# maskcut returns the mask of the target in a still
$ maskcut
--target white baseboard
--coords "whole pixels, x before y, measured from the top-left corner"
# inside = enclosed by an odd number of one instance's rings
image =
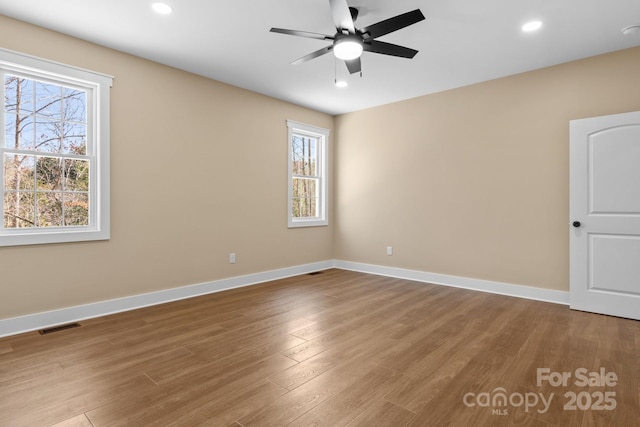
[[[336,260],[334,266],[336,268],[404,279],[454,287],[491,293],[547,302],[566,305],[569,304],[569,292],[498,282],[455,276],[405,269],[353,262]]]
[[[88,319],[179,300],[265,282],[331,268],[335,265],[333,259],[321,262],[313,263],[213,281],[143,294],[104,301],[39,313],[0,320],[0,338],[8,336]]]
[[[455,276],[354,262],[334,260],[319,262],[224,279],[132,296],[6,319],[0,319],[0,338],[50,327],[160,304],[236,288],[243,287],[331,268],[335,268],[454,287],[567,305],[569,304],[569,296],[568,292]]]

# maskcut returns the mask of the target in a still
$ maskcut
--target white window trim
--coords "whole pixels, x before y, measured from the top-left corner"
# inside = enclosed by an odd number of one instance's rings
[[[6,71],[51,80],[58,83],[82,87],[87,90],[88,100],[93,106],[86,111],[94,114],[87,117],[88,127],[92,133],[92,150],[95,161],[91,168],[91,191],[90,217],[92,221],[89,226],[77,227],[58,227],[31,229],[8,229],[0,228],[0,246],[11,246],[99,240],[108,240],[110,236],[110,119],[109,111],[110,101],[110,90],[114,77],[99,73],[0,48],[0,68]],[[0,127],[4,133],[4,114],[0,115]],[[0,92],[4,93],[4,81]],[[4,206],[1,198],[0,206]]]
[[[287,212],[289,228],[305,227],[324,226],[328,226],[328,185],[329,181],[328,176],[329,140],[329,130],[297,122],[291,120],[287,120],[288,134],[288,208]],[[319,142],[319,170],[321,175],[319,187],[319,205],[318,209],[319,215],[315,218],[294,218],[292,214],[293,177],[292,162],[292,142],[294,133],[298,134],[302,134],[318,138]]]

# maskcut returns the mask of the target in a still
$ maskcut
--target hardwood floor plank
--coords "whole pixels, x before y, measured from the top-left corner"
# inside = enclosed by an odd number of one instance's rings
[[[321,313],[322,319],[315,318],[317,323],[307,328],[294,332],[293,335],[309,340],[319,339],[322,341],[326,340],[341,339],[346,335],[359,334],[359,330],[384,322],[387,328],[393,325],[393,320],[402,314],[405,306],[419,297],[421,290],[415,289],[410,289],[405,292],[400,292],[388,297],[381,301],[374,297],[365,299],[357,304],[352,304],[348,307],[325,311]]]
[[[460,311],[465,312],[472,306],[478,306],[486,297],[484,293],[471,292],[464,295],[458,295],[458,290],[454,288],[427,284],[424,284],[424,288],[416,298],[402,310],[397,319],[398,323],[408,326],[414,327],[418,325],[422,326],[427,322],[432,322],[438,319],[443,315],[447,314],[452,311],[449,302],[454,295],[456,300],[459,305]]]
[[[253,334],[244,334],[240,333],[227,335],[186,345],[185,348],[202,358],[208,360],[221,360],[232,357],[252,351],[260,354],[267,353],[278,353],[289,349],[304,342],[304,340],[287,333],[288,327],[284,327]]]
[[[352,421],[347,424],[348,427],[369,427],[373,426],[380,427],[402,427],[412,419],[415,414],[409,411],[391,403],[383,399],[379,399],[359,415]]]
[[[0,414],[15,414],[8,419],[12,420],[8,425],[29,427],[51,425],[68,419],[79,413],[85,413],[100,406],[110,404],[117,405],[141,395],[152,395],[157,388],[153,383],[143,376],[128,376],[116,379],[110,378],[91,378],[83,383],[77,382],[65,385],[63,378],[58,384],[64,384],[64,389],[60,385],[49,390],[47,395],[43,391],[33,390],[26,404],[11,407],[5,410],[0,410]],[[3,425],[3,421],[0,417],[0,425]]]
[[[353,345],[353,341],[359,342],[372,336],[384,337],[391,336],[395,331],[396,324],[394,319],[402,313],[402,308],[417,296],[410,292],[400,294],[388,299],[384,305],[377,304],[373,307],[360,307],[365,314],[349,321],[339,320],[340,326],[330,325],[326,333],[322,333],[309,341],[293,348],[282,354],[300,362],[305,361],[329,349],[336,349],[343,346]],[[320,328],[314,328],[315,332],[319,332]]]
[[[445,374],[436,386],[439,390],[407,425],[414,427],[429,425],[491,425],[487,424],[477,423],[477,408],[466,407],[463,400],[465,395],[470,392],[480,393],[486,391],[481,388],[483,383],[492,375],[493,370],[502,365],[507,357],[502,354],[492,352],[488,349],[484,349],[481,347],[469,353],[473,355],[470,359],[459,353],[451,360],[449,367],[444,369],[450,370],[450,374]],[[460,364],[462,368],[456,366],[456,362]]]
[[[239,391],[238,392],[229,394],[218,400],[199,408],[196,414],[196,418],[189,422],[189,425],[227,425],[254,412],[256,412],[269,405],[281,396],[287,393],[287,390],[269,381],[264,380]]]
[[[137,329],[135,334],[130,329],[111,335],[109,339],[113,345],[127,347],[141,347],[148,348],[152,346],[156,348],[160,348],[168,346],[178,346],[183,345],[188,342],[200,339],[206,339],[228,332],[218,324],[211,324],[207,319],[203,319],[196,322],[192,320],[187,324],[172,325],[168,327],[160,327],[155,324],[148,324],[141,328]]]
[[[373,406],[374,402],[381,398],[395,385],[406,378],[394,371],[379,367],[373,367],[361,380],[352,384],[321,403],[293,421],[289,426],[341,426],[346,425],[367,409]]]
[[[54,396],[58,393],[52,393],[55,386],[62,380],[69,383],[76,382],[82,382],[86,380],[86,376],[70,370],[66,370],[62,367],[60,362],[64,360],[65,354],[68,350],[72,355],[74,350],[83,351],[88,349],[73,346],[66,349],[62,352],[45,352],[50,357],[27,357],[23,360],[12,360],[7,364],[10,368],[2,373],[0,379],[0,413],[4,406],[18,402],[23,405],[29,402],[34,403],[31,395],[42,390],[47,397]],[[101,372],[93,372],[91,377],[101,375]]]
[[[392,343],[390,339],[383,339],[373,341],[367,338],[360,337],[359,339],[353,339],[333,348],[297,364],[271,377],[270,380],[279,385],[289,390],[293,390],[308,381],[348,361],[356,359],[366,363],[372,359],[378,357],[379,352],[389,347]]]
[[[202,375],[202,371],[206,370],[206,376],[224,375],[246,367],[278,354],[278,350],[294,345],[299,342],[298,338],[291,336],[283,336],[265,341],[260,345],[249,347],[226,357],[216,358],[208,358],[196,353],[193,358],[179,368],[181,369],[176,369],[176,365],[171,363],[161,364],[157,364],[145,368],[145,373],[155,382],[159,384],[164,384],[173,381],[183,381],[187,378],[192,378],[195,382]],[[288,367],[297,364],[293,360],[286,358]]]
[[[188,421],[197,418],[200,410],[207,407],[218,400],[252,386],[272,374],[288,367],[295,362],[283,356],[277,354],[271,357],[235,370],[222,373],[207,370],[205,365],[202,372],[177,378],[166,384],[160,384],[154,393],[134,397],[126,402],[120,402],[103,406],[94,410],[86,412],[88,417],[95,426],[156,425],[186,425]]]
[[[509,356],[516,356],[528,338],[532,329],[531,320],[537,316],[537,312],[536,307],[538,303],[531,304],[527,301],[519,299],[507,297],[497,297],[506,300],[502,304],[508,305],[508,309],[494,318],[493,324],[488,325],[490,330],[494,331],[494,342],[490,344],[494,351],[503,353]]]
[[[93,427],[87,417],[83,414],[77,416],[67,420],[63,421],[50,427]]]
[[[640,367],[638,363],[630,364],[622,362],[629,357],[635,357],[639,361],[636,345],[637,322],[626,319],[617,319],[610,317],[603,317],[603,332],[616,339],[600,343],[597,351],[594,371],[598,372],[603,369],[608,373],[615,374],[616,378],[615,385],[591,386],[584,390],[594,396],[600,393],[615,393],[614,398],[617,410],[606,410],[608,409],[586,411],[584,415],[583,426],[600,426],[623,425],[640,425],[640,409],[636,404],[640,398],[636,379],[640,377]]]
[[[8,390],[10,386],[14,391],[20,383],[21,384],[31,381],[41,381],[49,375],[58,375],[63,369],[61,365],[55,361],[51,363],[42,363],[29,366],[27,365],[15,366],[0,373],[0,398],[2,398],[4,392]]]
[[[359,341],[369,338],[374,334],[380,338],[391,336],[391,331],[395,325],[391,319],[386,317],[384,313],[377,313],[374,315],[363,317],[363,321],[356,321],[349,323],[337,328],[331,329],[326,333],[304,342],[297,346],[293,347],[282,353],[288,357],[300,362],[305,361],[326,351],[348,345],[347,343],[354,340]]]
[[[324,311],[326,308],[310,305],[305,301],[292,301],[281,305],[264,307],[260,310],[254,311],[241,317],[237,316],[234,318],[221,323],[218,325],[227,330],[242,328],[246,330],[249,325],[254,325],[260,328],[267,328],[274,325],[285,323],[302,318],[306,318],[311,324],[315,323],[309,317],[316,313]]]
[[[12,344],[14,351],[0,355],[0,374],[36,365],[56,363],[72,354],[90,351],[94,346],[101,345],[108,342],[108,338],[101,336],[97,336],[87,339],[77,339],[73,335],[73,331],[69,330],[56,333],[63,335],[62,339],[52,339],[46,335],[42,336],[38,334],[32,336],[32,340],[35,345],[29,346]]]
[[[153,366],[170,364],[168,365],[179,366],[183,364],[192,362],[194,359],[194,354],[182,347],[175,347],[169,346],[158,349],[154,347],[148,348],[108,346],[104,348],[104,352],[87,359],[81,359],[74,355],[68,359],[60,362],[64,369],[68,371],[78,372],[82,375],[88,375],[92,372],[99,372],[106,373],[114,371],[120,372],[127,371],[139,373],[140,372],[145,372]]]
[[[255,412],[237,420],[243,427],[258,426],[262,427],[273,426],[282,426],[287,425],[327,399],[343,390],[352,384],[362,381],[373,366],[353,362],[329,371],[305,383],[299,387],[283,395],[271,404],[259,411]]]
[[[13,349],[9,342],[7,341],[4,342],[0,341],[0,354],[5,354],[13,351]]]
[[[472,319],[480,315],[484,311],[485,295],[474,292],[464,298],[457,307],[457,310],[452,310],[449,305],[438,301],[436,306],[429,310],[421,310],[430,313],[430,318],[420,320],[419,327],[413,326],[403,334],[397,337],[398,344],[386,351],[383,359],[380,363],[384,366],[400,371],[411,377],[411,368],[420,365],[420,357],[434,350],[457,331],[464,329],[470,333],[481,334],[474,328],[467,328],[468,319]]]
[[[461,323],[462,319],[458,316],[447,317],[447,321],[440,323],[436,329],[416,340],[412,339],[399,340],[396,346],[388,348],[381,357],[381,365],[403,373],[409,376],[414,376],[416,372],[421,370],[426,358],[428,358],[453,337],[462,332],[464,328]],[[478,334],[475,330],[468,334],[474,336]]]
[[[96,388],[117,386],[120,381],[126,381],[130,378],[141,377],[145,369],[156,364],[168,364],[174,367],[193,355],[183,349],[169,349],[169,350],[157,353],[151,352],[133,355],[129,353],[119,355],[116,351],[105,352],[105,357],[76,364],[50,371],[39,369],[40,375],[34,376],[7,389],[10,394],[2,395],[4,389],[0,389],[0,411],[7,405],[22,405],[26,402],[39,405],[53,405],[65,399],[70,398],[92,384],[96,384]],[[42,397],[37,401],[29,398],[35,393],[42,393]],[[60,392],[59,383],[67,383],[69,387]],[[80,408],[84,411],[95,408],[94,406]]]
[[[473,330],[467,330],[421,357],[417,356],[412,370],[404,375],[409,375],[410,380],[394,389],[384,397],[389,401],[412,412],[417,413],[441,393],[451,383],[457,381],[457,376],[462,372],[478,353],[484,350],[493,338],[487,334],[479,334]]]
[[[536,321],[524,331],[511,331],[514,333],[526,333],[526,339],[519,347],[518,352],[507,360],[503,367],[496,371],[490,386],[500,387],[510,390],[517,388],[521,388],[531,392],[550,392],[546,384],[541,387],[538,386],[536,376],[538,368],[550,367],[555,366],[559,357],[563,357],[561,350],[561,345],[567,337],[567,329],[558,327],[553,321],[554,315],[548,310],[536,310]],[[505,329],[505,334],[511,330]],[[510,357],[512,352],[506,352]]]

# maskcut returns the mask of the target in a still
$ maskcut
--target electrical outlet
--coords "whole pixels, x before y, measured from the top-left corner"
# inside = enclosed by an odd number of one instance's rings
[[[229,263],[231,264],[235,264],[236,262],[236,254],[234,253],[230,253],[229,256]]]
[[[386,254],[389,256],[392,256],[393,254],[393,247],[391,246],[387,246],[386,250]]]

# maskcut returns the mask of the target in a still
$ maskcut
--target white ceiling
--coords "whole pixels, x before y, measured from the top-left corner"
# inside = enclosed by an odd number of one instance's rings
[[[334,86],[335,71],[341,77],[349,76],[345,66],[329,54],[300,65],[290,65],[291,61],[329,44],[323,41],[270,33],[271,26],[329,34],[335,34],[328,0],[165,0],[175,8],[171,16],[160,16],[151,11],[151,0],[0,0],[0,13],[96,43],[267,95],[331,114],[340,114],[609,52],[640,45],[640,33],[626,36],[620,32],[623,27],[640,23],[640,0],[347,0],[361,11],[355,27],[362,27],[417,8],[426,16],[426,20],[379,39],[421,51],[411,60],[364,52],[362,57],[363,77],[352,75],[348,77],[349,88],[341,89]],[[533,19],[543,20],[543,29],[534,34],[523,34],[520,29],[522,24]]]

